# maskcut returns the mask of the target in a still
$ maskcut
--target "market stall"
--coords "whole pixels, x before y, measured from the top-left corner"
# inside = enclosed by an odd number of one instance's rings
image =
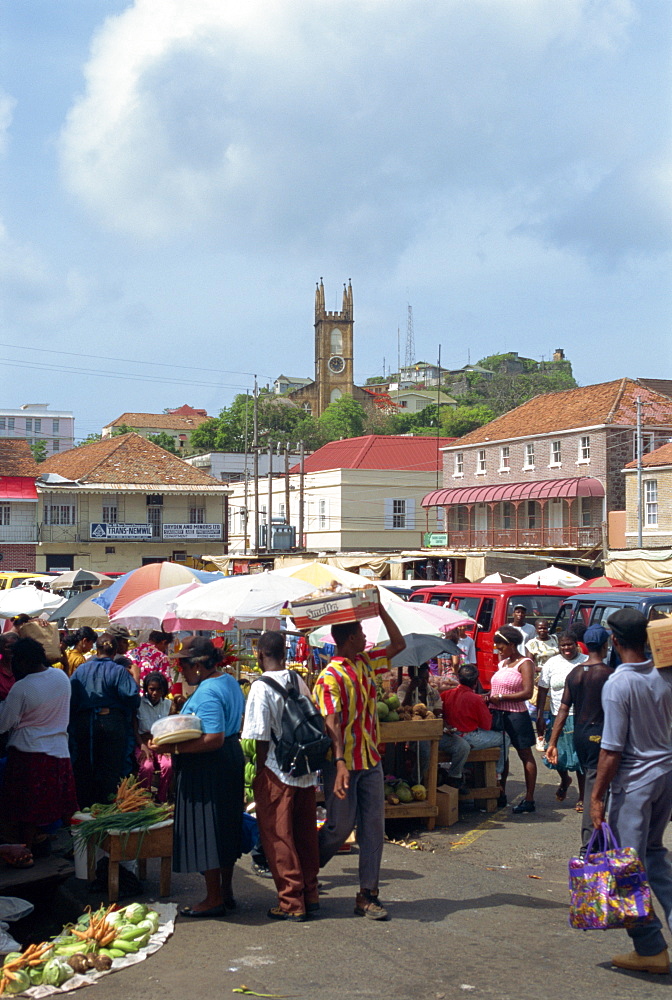
[[[422,741],[430,741],[430,756],[426,779],[427,796],[425,800],[395,805],[385,804],[385,819],[416,818],[426,818],[428,831],[434,829],[438,813],[437,800],[438,743],[443,733],[443,721],[437,718],[419,721],[382,722],[380,726],[381,744]]]

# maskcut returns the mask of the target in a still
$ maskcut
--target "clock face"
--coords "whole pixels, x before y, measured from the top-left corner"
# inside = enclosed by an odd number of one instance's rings
[[[328,362],[328,366],[331,372],[338,374],[344,370],[345,366],[345,361],[340,355],[335,355],[330,358]]]

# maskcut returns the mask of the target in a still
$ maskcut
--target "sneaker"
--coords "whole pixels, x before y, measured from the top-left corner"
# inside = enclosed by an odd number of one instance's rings
[[[368,890],[362,890],[357,894],[354,912],[356,915],[365,917],[374,920],[388,920],[388,914],[385,908],[380,904],[378,894]]]
[[[267,878],[271,878],[272,874],[269,868],[261,865],[257,863],[252,863],[252,870],[257,876]]]
[[[640,955],[635,951],[625,954],[614,956],[611,960],[611,964],[618,968],[635,971],[641,971],[653,974],[669,974],[670,970],[669,954],[667,948],[655,955],[649,956]]]
[[[267,916],[271,919],[298,922],[304,922],[308,919],[306,913],[302,912],[297,912],[293,913],[288,911],[283,910],[280,906],[276,906],[267,911]]]
[[[536,811],[535,806],[534,800],[530,801],[528,800],[523,800],[512,809],[512,813],[517,814],[528,813],[532,813]]]
[[[543,753],[545,750],[545,741],[544,737],[537,736],[536,741],[536,751]]]
[[[313,914],[317,913],[320,909],[320,904],[318,900],[313,902],[308,902],[304,905],[306,905],[306,914]]]

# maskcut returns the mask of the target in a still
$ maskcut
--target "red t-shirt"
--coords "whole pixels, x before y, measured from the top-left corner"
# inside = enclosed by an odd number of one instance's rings
[[[458,687],[441,692],[441,696],[443,704],[443,715],[445,724],[454,728],[463,733],[469,733],[476,729],[491,730],[492,717],[482,698],[470,688],[463,684],[459,684]]]

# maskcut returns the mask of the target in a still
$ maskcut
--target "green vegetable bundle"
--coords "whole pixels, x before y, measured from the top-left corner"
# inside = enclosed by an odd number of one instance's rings
[[[131,833],[140,830],[144,836],[151,826],[172,818],[172,806],[166,805],[153,804],[137,811],[129,812],[118,812],[111,807],[100,812],[89,820],[83,822],[73,828],[74,837],[80,843],[86,845],[91,841],[98,848],[111,830],[123,836],[128,840]],[[139,850],[143,839],[141,835],[138,845]]]

